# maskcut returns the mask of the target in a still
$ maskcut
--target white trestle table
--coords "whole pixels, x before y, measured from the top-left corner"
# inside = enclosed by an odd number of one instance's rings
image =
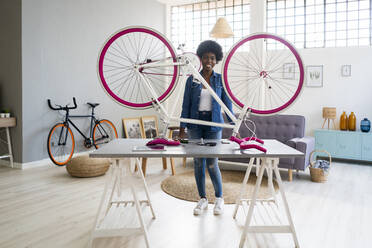
[[[92,245],[93,239],[100,237],[123,236],[139,232],[144,235],[146,246],[150,248],[150,242],[148,236],[141,209],[141,205],[149,206],[153,218],[155,219],[155,212],[152,205],[149,192],[141,168],[139,158],[162,157],[199,157],[210,158],[214,157],[221,158],[247,158],[248,164],[242,186],[240,195],[236,202],[233,218],[236,218],[237,212],[240,206],[247,211],[244,228],[242,233],[239,247],[243,247],[249,233],[291,233],[296,247],[299,248],[299,244],[278,168],[279,158],[292,158],[304,156],[304,154],[276,140],[264,140],[264,146],[267,150],[266,154],[255,149],[241,151],[237,143],[222,144],[220,140],[204,140],[204,142],[216,142],[217,146],[204,146],[196,145],[200,140],[190,140],[188,144],[182,144],[179,146],[168,146],[165,150],[147,151],[134,151],[133,147],[143,147],[150,140],[146,139],[116,139],[91,153],[89,157],[96,158],[109,158],[113,160],[111,167],[110,174],[107,178],[103,195],[99,207],[90,239],[90,245]],[[115,227],[106,229],[101,226],[108,214],[111,208],[117,208],[120,206],[134,206],[141,226],[138,228]],[[245,185],[248,181],[251,170],[253,165],[257,166],[257,178],[251,199],[243,199],[244,192],[246,188]],[[263,175],[265,170],[267,171],[268,183],[271,194],[271,198],[267,199],[257,199],[258,192],[261,184]],[[275,174],[284,209],[283,214],[286,218],[286,223],[283,223],[279,213],[275,211],[279,209],[273,184],[273,172]],[[264,206],[268,207],[263,212],[268,216],[260,225],[257,220],[252,226],[254,209]],[[122,201],[114,198],[118,198],[123,194],[122,183],[124,180],[129,186],[133,200]],[[141,186],[144,190],[146,199],[140,200],[137,190]],[[120,160],[130,158],[131,163],[120,163]],[[133,163],[137,166],[138,172],[134,172]],[[135,182],[136,178],[140,178],[141,184]],[[268,224],[267,219],[275,220]],[[112,188],[108,186],[112,184]]]

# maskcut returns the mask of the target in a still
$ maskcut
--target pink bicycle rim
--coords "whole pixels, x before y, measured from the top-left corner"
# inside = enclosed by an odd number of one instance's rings
[[[266,115],[275,113],[281,111],[286,108],[293,103],[300,93],[303,85],[304,75],[304,70],[302,61],[300,56],[293,46],[285,40],[277,36],[270,34],[256,34],[258,35],[253,35],[246,38],[242,40],[237,44],[233,48],[229,53],[227,58],[223,69],[224,75],[224,79],[227,92],[235,103],[242,108],[244,107],[244,104],[239,101],[233,94],[228,83],[227,76],[228,71],[226,71],[232,56],[238,48],[246,42],[251,40],[263,38],[270,38],[278,41],[282,43],[289,48],[294,55],[298,63],[300,70],[299,86],[296,91],[294,95],[290,99],[290,100],[281,106],[277,108],[269,110],[263,110],[251,109],[252,113]]]
[[[112,92],[107,83],[104,77],[103,72],[103,61],[107,51],[111,44],[117,39],[123,35],[134,32],[140,32],[147,33],[154,36],[163,42],[163,43],[168,49],[172,57],[174,62],[176,62],[176,55],[174,51],[168,42],[160,35],[152,30],[145,28],[135,27],[137,28],[129,28],[121,31],[112,36],[102,49],[99,59],[99,76],[102,84],[108,94],[118,102],[124,105],[135,108],[142,108],[147,107],[152,105],[152,101],[144,103],[134,103],[126,101],[117,96],[114,92]],[[178,71],[178,67],[174,65],[174,71],[171,83],[168,88],[157,100],[162,101],[171,91],[175,84]]]

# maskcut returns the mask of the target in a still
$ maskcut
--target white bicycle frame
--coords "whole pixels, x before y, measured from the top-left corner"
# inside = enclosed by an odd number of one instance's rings
[[[166,59],[145,64],[135,66],[136,71],[139,76],[146,84],[145,84],[154,98],[154,107],[160,114],[165,123],[164,131],[161,136],[166,139],[166,131],[171,121],[177,121],[194,124],[213,126],[233,129],[232,135],[236,136],[244,118],[248,110],[248,104],[245,104],[243,109],[237,119],[234,115],[217,95],[214,91],[201,75],[198,70],[194,67],[187,56],[183,55],[178,55],[177,58],[178,62],[166,61]],[[211,95],[221,107],[228,116],[234,123],[234,124],[217,123],[213,122],[187,118],[181,118],[173,116],[176,108],[176,103],[173,107],[169,116],[167,112],[162,103],[158,101],[156,94],[153,88],[149,82],[140,70],[148,68],[178,66],[176,65],[186,67],[182,75],[182,82],[181,87],[185,88],[186,81],[188,76],[192,74],[194,82],[201,84],[206,88]],[[176,99],[180,99],[180,95],[182,91],[179,91]]]

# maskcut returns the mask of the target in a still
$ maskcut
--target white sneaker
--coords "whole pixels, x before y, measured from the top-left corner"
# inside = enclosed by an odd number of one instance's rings
[[[214,209],[214,215],[219,215],[223,213],[224,199],[222,198],[218,198],[220,197],[216,198]]]
[[[197,205],[194,209],[194,215],[200,215],[203,209],[204,210],[208,209],[208,200],[205,198],[201,198],[197,204]]]

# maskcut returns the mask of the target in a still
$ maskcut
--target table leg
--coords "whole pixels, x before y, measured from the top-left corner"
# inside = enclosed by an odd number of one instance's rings
[[[142,171],[145,177],[146,174],[146,172],[147,162],[148,158],[142,158]],[[135,168],[138,169],[134,171],[137,171],[138,170],[139,166],[139,164],[135,166]]]
[[[116,172],[117,170],[121,171],[120,170],[118,167],[114,167],[116,168],[113,168],[113,176],[111,176],[111,178],[115,178],[114,180],[113,187],[111,191],[110,198],[109,196],[109,200],[108,202],[110,203],[112,200],[114,194],[118,187],[117,182],[118,184],[118,179],[121,175],[121,174]],[[111,204],[108,204],[107,205],[105,213],[105,217],[106,216],[111,206]]]
[[[95,218],[93,229],[90,236],[88,247],[92,247],[93,241],[93,234],[97,227],[98,220],[102,209],[106,194],[108,190],[108,187],[112,179],[114,174],[114,170],[118,165],[118,160],[115,160],[115,164],[111,164],[110,169],[110,173],[106,180],[104,189],[102,197],[99,205],[97,214]]]
[[[10,162],[11,168],[13,168],[13,157],[11,143],[10,134],[9,127],[6,127],[6,131],[8,147]]]
[[[163,169],[166,170],[167,168],[167,162],[166,157],[163,157],[162,159]]]
[[[153,209],[151,201],[150,196],[148,189],[147,184],[145,180],[144,176],[141,169],[139,170],[140,172],[141,178],[144,186],[145,192],[148,202],[150,208],[152,213],[153,219],[155,219],[156,218],[155,213]],[[140,162],[139,158],[135,158],[135,162],[138,166],[138,168],[140,168],[139,166]]]
[[[285,210],[288,220],[290,227],[292,233],[293,239],[295,243],[296,248],[298,248],[300,247],[295,230],[292,218],[290,212],[288,203],[286,199],[283,187],[281,178],[278,167],[279,161],[279,159],[275,159],[273,162],[274,171],[277,179],[280,193],[284,204]]]
[[[273,199],[275,203],[276,204],[277,204],[276,195],[273,183],[273,169],[274,169],[272,165],[272,163],[270,163],[266,166],[268,177],[268,183],[269,189],[271,193]]]
[[[236,217],[239,206],[242,204],[241,200],[242,200],[246,191],[246,185],[249,179],[250,173],[253,165],[254,159],[255,158],[251,158],[248,165],[242,185],[239,197],[240,198],[236,199],[236,203],[233,215],[234,220]]]
[[[261,183],[265,167],[266,161],[265,157],[260,167],[259,165],[259,170],[257,179],[255,187],[251,201],[249,203],[248,215],[247,216],[243,232],[241,238],[239,246],[241,248],[243,248],[246,238],[247,234],[251,219],[252,219],[253,212],[256,202],[257,196]]]
[[[144,235],[146,246],[148,248],[150,247],[147,230],[143,217],[141,209],[141,204],[144,203],[150,206],[151,211],[154,219],[155,216],[146,182],[140,166],[140,162],[138,158],[134,159],[142,180],[147,198],[147,200],[139,200],[136,188],[138,184],[134,177],[136,176],[131,167],[133,159],[131,159],[129,163],[122,164],[120,159],[116,159],[114,164],[111,167],[110,174],[108,175],[101,201],[99,205],[98,212],[96,216],[93,229],[89,241],[89,247],[92,247],[93,241],[95,238],[102,237],[110,237],[131,235],[139,232]],[[103,227],[102,225],[111,210],[116,211],[121,211],[111,207],[114,205],[127,207],[133,206],[135,207],[140,224],[139,228],[130,227],[110,228]],[[129,188],[134,199],[129,201],[125,200],[121,200],[119,196],[122,192],[121,187],[122,187],[120,180],[124,180],[129,183]],[[107,203],[107,207],[103,214],[102,212],[105,203]],[[113,180],[113,187],[109,187]],[[115,199],[114,194],[117,194],[117,200]],[[108,201],[107,199],[108,193],[109,194]],[[125,176],[125,179],[120,178]],[[108,223],[103,224],[107,225]]]
[[[132,177],[128,177],[128,180],[130,184],[130,188],[132,192],[136,209],[138,217],[139,217],[141,228],[145,238],[146,246],[149,248],[150,246],[148,238],[147,228],[146,228],[142,214],[139,201],[137,195],[135,187],[135,184]],[[128,175],[131,174],[130,165],[129,167],[128,165],[127,170]],[[143,176],[140,166],[139,169],[141,171],[141,175]],[[139,166],[139,163],[138,164]]]
[[[175,174],[175,170],[174,159],[171,157],[170,156],[171,169],[173,177]]]

